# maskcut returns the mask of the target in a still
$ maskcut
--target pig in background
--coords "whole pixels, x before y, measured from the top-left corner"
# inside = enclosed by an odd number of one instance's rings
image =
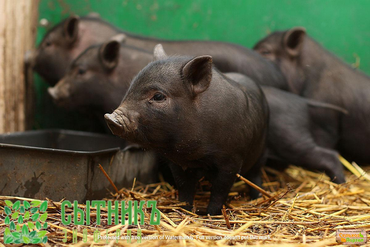
[[[111,114],[105,114],[106,122],[113,133],[129,141],[134,142],[161,153],[171,161],[171,169],[175,179],[179,193],[179,201],[185,201],[191,207],[194,198],[197,182],[204,176],[212,182],[211,196],[207,211],[210,215],[219,214],[238,173],[242,174],[261,186],[260,163],[264,149],[268,118],[268,106],[261,89],[251,80],[240,85],[219,73],[212,65],[212,56],[199,56],[194,58],[184,57],[167,57],[160,45],[155,51],[156,60],[145,67],[133,80],[120,106]]]
[[[65,74],[70,63],[82,53],[86,49],[92,45],[103,43],[116,34],[120,33],[126,37],[121,40],[127,44],[152,52],[156,44],[162,43],[169,54],[173,55],[177,54],[193,56],[208,54],[213,56],[213,60],[218,69],[224,72],[238,72],[247,75],[257,82],[262,84],[267,83],[271,86],[283,89],[287,89],[287,85],[284,77],[276,67],[275,65],[264,59],[257,53],[247,48],[234,44],[222,42],[210,41],[172,41],[141,36],[126,32],[119,29],[99,18],[90,16],[80,17],[72,16],[58,24],[47,33],[36,51],[30,58],[36,72],[40,74],[51,86],[55,85]]]
[[[92,45],[104,42],[119,32],[119,30],[95,17],[88,16],[81,18],[75,16],[71,16],[49,30],[39,45],[36,51],[28,55],[28,62],[31,63],[35,71],[39,74],[51,85],[55,85],[64,75],[70,63],[87,48]]]
[[[287,79],[289,85],[290,91],[307,98],[338,105],[348,110],[349,114],[343,117],[339,123],[340,133],[337,145],[333,145],[329,138],[320,145],[330,148],[335,147],[348,159],[361,163],[370,163],[370,154],[369,150],[370,142],[370,78],[363,73],[354,69],[329,52],[307,35],[305,29],[301,28],[294,28],[290,30],[274,32],[257,43],[254,48],[258,52],[277,65],[284,74]]]
[[[55,85],[64,75],[71,61],[87,48],[92,45],[104,42],[120,31],[102,21],[94,15],[83,17],[83,22],[78,16],[72,16],[66,19],[49,30],[39,45],[36,51],[31,51],[26,54],[26,64],[31,67],[50,85]],[[37,100],[40,106],[36,115],[40,115],[44,118],[39,125],[36,118],[35,125],[42,128],[63,128],[104,133],[111,133],[102,119],[83,109],[71,109],[65,110],[60,108],[56,108],[48,94],[40,94]],[[46,90],[46,85],[42,84],[38,87]]]
[[[268,87],[262,87],[270,107],[270,123],[268,139],[269,158],[287,163],[291,163],[315,170],[325,171],[333,181],[340,183],[345,182],[342,168],[337,157],[336,151],[319,146],[323,141],[323,137],[329,137],[331,142],[335,144],[338,139],[338,124],[345,111],[338,107],[302,98],[292,94]],[[102,45],[90,47],[78,58],[72,64],[65,78],[53,88],[48,89],[56,102],[62,106],[74,108],[86,108],[102,116],[106,112],[111,112],[118,107],[130,84],[131,79],[153,59],[153,54],[131,46],[119,44],[116,40],[106,42]],[[231,78],[237,81],[250,80],[240,74],[228,73],[227,76],[235,76]],[[85,88],[89,88],[88,93]]]
[[[130,82],[139,71],[152,61],[152,55],[147,51],[130,46],[121,47],[120,39],[122,35],[117,35],[107,42],[101,45],[92,46],[87,49],[71,63],[65,76],[53,87],[49,87],[48,91],[57,105],[64,108],[84,110],[92,112],[102,118],[105,113],[112,111],[117,108],[129,86]]]

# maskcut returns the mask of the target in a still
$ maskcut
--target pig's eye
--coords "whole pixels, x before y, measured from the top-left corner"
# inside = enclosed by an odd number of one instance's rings
[[[157,92],[153,97],[152,100],[154,101],[161,102],[159,101],[164,101],[166,98],[166,96],[161,93]]]
[[[271,53],[271,51],[266,49],[264,49],[259,52],[263,55],[270,55]]]
[[[86,72],[86,70],[81,68],[78,70],[78,74],[81,75],[85,74]]]
[[[46,41],[45,46],[48,46],[46,47],[51,46],[51,42],[50,41]]]

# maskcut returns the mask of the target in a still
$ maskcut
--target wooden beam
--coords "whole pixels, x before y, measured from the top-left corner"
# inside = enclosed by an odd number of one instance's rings
[[[21,0],[17,1],[11,0],[1,0],[0,3],[0,133],[12,132],[17,131],[22,131],[30,127],[30,123],[32,117],[33,101],[33,84],[32,77],[26,77],[27,71],[24,62],[24,55],[26,51],[34,48],[38,14],[38,0]]]

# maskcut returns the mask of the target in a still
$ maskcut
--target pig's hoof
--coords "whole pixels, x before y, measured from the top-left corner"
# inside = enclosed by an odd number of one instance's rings
[[[192,212],[192,206],[188,204],[184,206],[181,206],[182,208],[190,212]]]
[[[208,213],[207,209],[204,207],[200,208],[197,208],[195,212],[198,216],[199,215],[206,216]]]
[[[250,188],[250,192],[249,193],[251,200],[254,200],[260,197],[261,197],[261,193],[258,191],[252,188]]]
[[[332,180],[334,183],[341,184],[346,182],[344,175],[339,175],[341,176],[334,177]]]
[[[209,207],[207,210],[207,214],[212,215],[220,215],[221,213],[221,208],[217,207]]]

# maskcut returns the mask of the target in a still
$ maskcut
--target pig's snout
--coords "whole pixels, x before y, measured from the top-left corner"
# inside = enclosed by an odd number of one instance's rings
[[[58,100],[59,97],[58,96],[57,90],[53,87],[49,87],[48,90],[49,95],[55,100]]]
[[[68,105],[68,102],[71,96],[70,93],[69,88],[70,88],[69,84],[64,81],[66,80],[61,80],[53,87],[49,87],[48,90],[49,95],[51,96],[55,104],[62,106],[65,106],[66,102]]]
[[[35,64],[36,52],[36,51],[29,50],[25,52],[24,58],[24,62],[26,65],[31,67],[32,68],[33,68]]]
[[[116,135],[124,138],[128,138],[132,137],[138,128],[138,123],[139,115],[140,114],[135,111],[128,110],[123,108],[120,108],[115,110],[112,114],[105,114],[106,123],[112,132],[112,133]]]
[[[116,118],[115,112],[111,114],[105,114],[104,116],[107,124],[109,128],[114,135],[120,136],[123,131],[124,131],[124,127],[120,124]]]

